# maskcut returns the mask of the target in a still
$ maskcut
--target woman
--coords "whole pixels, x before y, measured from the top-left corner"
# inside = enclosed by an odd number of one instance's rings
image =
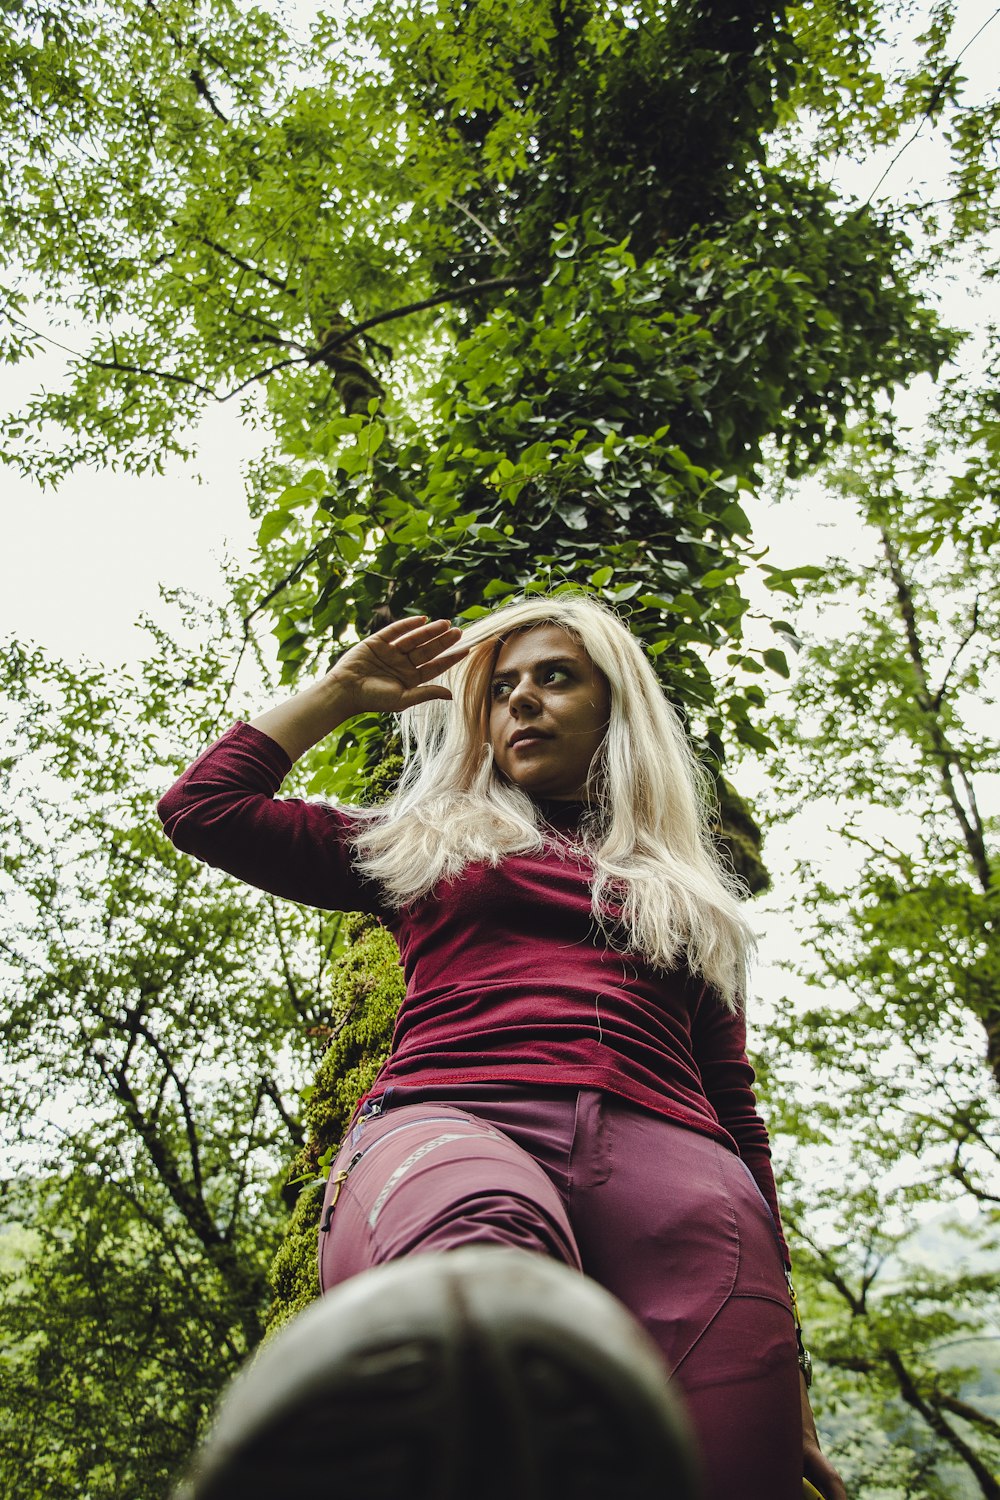
[[[388,1062],[362,1105],[332,1170],[321,1231],[320,1274],[324,1291],[373,1265],[432,1251],[484,1244],[534,1250],[584,1271],[624,1303],[652,1337],[682,1393],[702,1451],[710,1500],[798,1500],[804,1471],[829,1500],[846,1500],[841,1482],[820,1453],[802,1378],[766,1132],[754,1106],[741,1005],[751,936],[735,886],[712,849],[701,777],[685,736],[640,646],[614,615],[587,597],[564,594],[509,604],[461,632],[444,620],[401,619],[346,652],[320,682],[226,736],[201,757],[162,800],[160,814],[178,846],[282,897],[332,908],[377,913],[398,939],[408,986]],[[375,711],[402,713],[407,765],[394,795],[378,809],[344,811],[273,797],[293,761],[352,715]]]

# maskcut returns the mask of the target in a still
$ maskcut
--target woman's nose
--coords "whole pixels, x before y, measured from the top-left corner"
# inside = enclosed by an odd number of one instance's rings
[[[512,688],[508,700],[508,705],[511,712],[515,714],[536,712],[539,705],[537,693],[530,677],[517,682]]]

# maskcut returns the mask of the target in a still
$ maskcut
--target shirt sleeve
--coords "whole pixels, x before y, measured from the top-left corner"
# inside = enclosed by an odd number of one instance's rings
[[[177,848],[262,890],[299,903],[334,910],[358,910],[381,916],[385,909],[377,883],[363,878],[354,867],[349,817],[329,805],[275,796],[292,763],[283,749],[266,734],[240,722],[200,755],[160,800],[157,809],[168,837]]]
[[[746,1053],[746,1027],[744,1017],[729,1010],[707,986],[696,1008],[692,1032],[695,1055],[702,1077],[705,1092],[722,1125],[736,1142],[742,1159],[748,1167],[770,1210],[786,1267],[790,1265],[790,1257],[782,1228],[767,1129],[758,1111],[753,1086],[755,1075]]]

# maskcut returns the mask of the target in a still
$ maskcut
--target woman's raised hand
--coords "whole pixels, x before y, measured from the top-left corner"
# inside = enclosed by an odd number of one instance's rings
[[[350,717],[363,712],[399,712],[434,699],[451,699],[450,690],[433,679],[466,656],[469,648],[461,645],[461,632],[446,620],[428,621],[424,615],[393,622],[345,652],[323,678],[252,720],[251,725],[277,742],[293,761]]]
[[[364,712],[398,712],[435,699],[448,700],[452,695],[449,689],[434,679],[467,655],[469,648],[459,644],[463,633],[446,620],[429,620],[423,615],[395,621],[344,652],[331,669],[330,678],[344,695],[352,714]]]

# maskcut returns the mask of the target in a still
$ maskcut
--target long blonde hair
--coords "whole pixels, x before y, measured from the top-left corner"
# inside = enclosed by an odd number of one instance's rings
[[[580,833],[593,867],[592,908],[595,921],[611,946],[627,946],[664,971],[683,965],[710,984],[732,1010],[742,1005],[753,935],[740,904],[741,884],[721,863],[710,832],[713,801],[707,777],[640,644],[615,614],[591,596],[566,592],[514,600],[475,621],[463,634],[471,653],[442,677],[454,700],[427,702],[400,715],[405,767],[394,793],[379,808],[353,809],[358,869],[381,884],[389,903],[398,907],[410,904],[475,861],[496,865],[507,855],[541,851],[547,845],[543,819],[531,797],[496,774],[489,734],[489,688],[500,646],[510,635],[542,624],[559,626],[577,640],[606,678],[611,692],[607,734],[592,766],[589,784],[590,808]]]

